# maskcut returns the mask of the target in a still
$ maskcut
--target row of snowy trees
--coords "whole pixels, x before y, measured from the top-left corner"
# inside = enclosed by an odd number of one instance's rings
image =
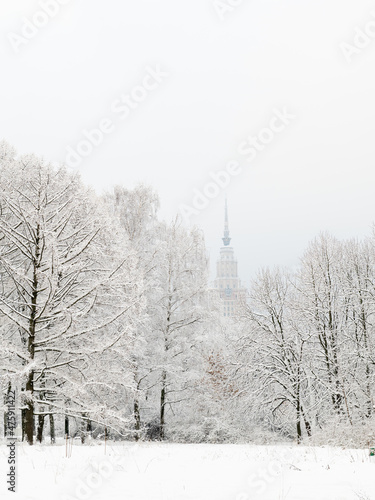
[[[351,241],[341,242],[328,235],[322,235],[311,243],[304,255],[298,270],[294,273],[284,270],[262,270],[252,284],[248,303],[242,310],[238,325],[239,337],[236,341],[231,372],[238,391],[232,398],[240,405],[243,414],[251,413],[253,423],[296,437],[310,436],[315,433],[340,433],[339,427],[349,428],[349,434],[361,433],[364,442],[372,436],[367,430],[374,425],[375,365],[375,237],[364,242]]]
[[[56,168],[32,155],[19,157],[8,144],[0,143],[0,374],[4,397],[10,391],[17,390],[23,435],[28,442],[41,441],[47,421],[53,442],[56,434],[55,417],[66,422],[64,433],[69,434],[69,422],[80,422],[82,437],[94,427],[123,436],[138,438],[146,431],[161,439],[165,438],[167,417],[177,425],[184,426],[187,419],[198,420],[195,404],[203,393],[202,384],[208,354],[205,331],[212,326],[207,310],[207,260],[202,234],[197,230],[187,230],[176,220],[168,225],[157,220],[158,200],[150,188],[139,187],[131,191],[120,187],[100,198],[84,186],[77,175],[69,172],[64,167]],[[6,428],[6,409],[4,405],[4,424]]]
[[[158,220],[158,196],[149,188],[140,186],[132,190],[119,187],[100,197],[83,185],[77,174],[53,166],[33,155],[20,156],[5,142],[0,143],[0,381],[4,397],[0,400],[7,432],[6,396],[16,390],[22,436],[30,443],[41,441],[48,428],[53,442],[57,436],[109,433],[120,438],[164,438],[191,441],[252,440],[257,429],[295,438],[329,434],[348,427],[355,433],[369,437],[367,430],[374,422],[375,342],[375,237],[364,242],[340,242],[329,236],[321,236],[309,246],[297,271],[262,270],[250,287],[248,299],[234,321],[222,318],[208,287],[207,258],[201,231],[183,227],[177,219],[168,224]]]

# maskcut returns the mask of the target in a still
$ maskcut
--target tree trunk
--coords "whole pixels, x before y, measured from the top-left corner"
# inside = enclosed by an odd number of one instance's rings
[[[31,445],[33,444],[34,422],[34,403],[32,398],[33,392],[33,387],[34,373],[32,370],[29,374],[26,384],[26,389],[29,393],[28,401],[27,399],[26,403],[26,407],[24,411],[25,413],[25,420],[24,424],[26,441]]]
[[[26,423],[25,409],[22,409],[21,412],[21,425],[22,437],[22,441],[26,440],[25,439],[26,433],[25,427]]]
[[[162,385],[160,403],[160,439],[164,441],[165,435],[165,416],[166,394],[166,371],[164,370],[162,374]]]
[[[87,435],[91,438],[92,436],[92,422],[89,418],[87,421],[87,424],[86,429]]]
[[[297,420],[296,424],[297,436],[297,443],[300,444],[302,436],[301,417],[301,413],[300,402],[301,401],[297,400]]]
[[[81,444],[85,444],[86,436],[86,418],[84,417],[88,416],[86,414],[82,414],[82,416],[80,424],[80,432]]]
[[[42,443],[43,437],[43,433],[45,420],[45,416],[43,415],[38,415],[38,420],[37,437],[37,441],[40,443]]]
[[[139,403],[138,399],[135,399],[134,404],[134,409],[135,429],[135,440],[138,441],[140,436],[139,437],[139,433],[141,425],[140,414],[139,407]]]
[[[35,343],[36,323],[37,309],[38,287],[39,289],[38,275],[40,263],[40,228],[37,224],[35,243],[36,252],[35,250],[35,257],[33,260],[33,278],[32,285],[31,308],[29,321],[28,342],[28,350],[30,362],[33,363],[35,356]],[[33,398],[34,394],[34,370],[30,370],[26,384],[26,390],[28,393],[26,404],[25,417],[25,432],[27,441],[31,446],[33,443],[34,425],[34,402]]]
[[[307,419],[305,413],[303,409],[303,407],[301,404],[301,413],[303,417],[304,422],[306,430],[307,436],[310,437],[312,436],[312,431],[310,422]]]
[[[9,382],[7,391],[5,395],[4,396],[4,409],[5,407],[4,414],[4,435],[5,439],[7,437],[8,427],[8,419],[7,402],[8,396],[11,390],[11,383]]]
[[[51,413],[49,414],[50,430],[50,434],[51,444],[55,444],[56,441],[55,428],[54,416],[53,413]]]
[[[366,366],[366,371],[367,387],[366,385],[367,393],[367,410],[366,417],[369,418],[372,416],[373,409],[372,400],[372,395],[370,379],[370,369],[368,363]]]
[[[69,418],[66,414],[65,416],[65,438],[68,438],[69,436]]]

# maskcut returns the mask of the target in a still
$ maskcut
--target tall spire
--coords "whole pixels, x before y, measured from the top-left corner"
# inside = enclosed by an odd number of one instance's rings
[[[229,230],[228,215],[227,198],[225,198],[225,213],[224,232],[224,238],[222,238],[225,247],[230,245],[231,238],[229,236]]]

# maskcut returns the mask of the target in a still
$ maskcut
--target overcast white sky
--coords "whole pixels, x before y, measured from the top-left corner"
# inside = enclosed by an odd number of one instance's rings
[[[226,190],[230,212],[230,228],[242,278],[247,282],[260,266],[296,265],[308,241],[321,231],[328,230],[338,237],[361,237],[370,233],[375,211],[374,127],[375,107],[375,35],[348,63],[339,47],[342,42],[353,43],[356,28],[375,20],[375,0],[244,0],[221,20],[211,0],[71,0],[15,53],[9,38],[10,33],[21,35],[25,17],[31,20],[41,8],[42,1],[2,0],[0,21],[1,43],[1,137],[9,141],[21,152],[35,152],[54,162],[64,162],[68,146],[75,147],[83,137],[83,130],[96,128],[102,119],[110,118],[115,129],[78,167],[86,181],[99,191],[117,183],[133,186],[140,181],[152,184],[160,193],[163,217],[171,219],[182,203],[191,205],[194,189],[202,190],[209,180],[209,172],[222,170],[231,159],[241,161],[242,173],[233,179]],[[274,108],[285,108],[297,117],[249,164],[237,152],[240,143],[269,124]],[[128,93],[143,80],[147,66],[158,66],[170,75],[125,119],[120,121],[110,106],[123,93]],[[213,263],[218,255],[222,235],[224,196],[224,190],[191,222],[203,227]]]

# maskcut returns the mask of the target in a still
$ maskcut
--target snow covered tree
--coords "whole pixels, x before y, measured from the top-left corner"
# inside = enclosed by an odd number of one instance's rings
[[[290,433],[290,422],[294,422],[297,440],[301,440],[303,422],[307,433],[311,435],[311,425],[308,414],[308,375],[305,354],[309,340],[309,333],[305,331],[294,314],[295,300],[291,275],[278,269],[273,272],[267,269],[261,271],[251,287],[249,305],[245,307],[241,317],[243,325],[243,334],[238,343],[239,358],[242,364],[237,371],[236,377],[242,381],[242,391],[246,391],[248,396],[247,411],[251,410],[260,420],[268,423],[272,428],[279,429],[286,434]]]
[[[348,317],[348,326],[345,331],[345,344],[346,356],[345,371],[348,382],[345,396],[351,421],[357,414],[360,418],[372,416],[374,403],[373,389],[375,378],[374,332],[373,317],[375,310],[375,256],[371,241],[367,240],[363,242],[350,241],[343,243],[343,259],[342,292],[346,300],[346,313]]]
[[[139,439],[145,424],[151,418],[147,409],[149,405],[146,400],[148,393],[155,384],[155,374],[157,370],[157,362],[153,348],[153,339],[152,328],[155,297],[155,291],[158,287],[158,267],[161,259],[160,248],[158,244],[158,233],[160,226],[157,216],[159,205],[159,198],[152,189],[144,185],[140,185],[131,190],[117,185],[113,191],[105,194],[104,198],[111,212],[119,225],[125,232],[137,259],[137,267],[142,275],[144,283],[144,296],[146,307],[146,315],[144,321],[138,324],[132,355],[132,365],[135,389],[132,394],[133,398],[132,408],[134,419],[135,438]]]
[[[199,360],[200,344],[202,340],[200,327],[206,318],[207,292],[207,260],[203,237],[198,229],[186,230],[177,218],[172,223],[161,228],[160,239],[163,260],[158,270],[159,287],[157,291],[158,296],[154,311],[156,321],[153,326],[154,331],[157,335],[159,363],[160,416],[160,438],[165,439],[166,415],[168,410],[173,414],[175,405],[181,405],[187,402],[190,394],[194,391],[199,379]]]
[[[306,323],[312,326],[316,353],[315,374],[322,390],[326,392],[327,396],[331,401],[331,408],[338,416],[347,411],[346,402],[347,379],[345,375],[346,367],[345,333],[349,327],[347,311],[347,299],[343,293],[341,280],[343,271],[342,245],[335,239],[328,235],[322,235],[310,244],[302,260],[299,288],[303,296],[303,307]]]
[[[165,439],[166,414],[168,410],[175,420],[181,422],[182,418],[176,408],[181,409],[186,402],[185,415],[188,408],[188,400],[202,375],[202,370],[199,346],[203,341],[204,318],[207,314],[207,262],[203,238],[200,232],[195,229],[188,232],[177,219],[169,225],[157,220],[158,198],[152,190],[144,186],[138,186],[133,190],[117,187],[105,197],[121,226],[126,232],[138,259],[138,265],[143,274],[145,285],[145,296],[147,300],[147,320],[138,328],[136,353],[133,358],[134,378],[137,389],[135,395],[133,408],[136,437],[145,432],[152,438]]]
[[[52,411],[77,416],[90,412],[94,420],[103,421],[114,412],[106,405],[92,408],[90,394],[92,387],[105,386],[108,369],[103,363],[111,350],[114,354],[110,358],[112,363],[121,348],[123,354],[131,342],[134,324],[142,312],[142,282],[138,277],[135,257],[92,193],[83,187],[78,177],[61,168],[57,169],[32,155],[11,159],[3,154],[1,158],[0,197],[0,263],[3,286],[0,292],[0,311],[4,319],[0,331],[2,347],[7,356],[2,375],[6,380],[10,377],[22,387],[22,403],[24,410],[24,426],[27,442],[33,444],[34,418],[38,416],[38,439],[42,436],[44,414]]]

